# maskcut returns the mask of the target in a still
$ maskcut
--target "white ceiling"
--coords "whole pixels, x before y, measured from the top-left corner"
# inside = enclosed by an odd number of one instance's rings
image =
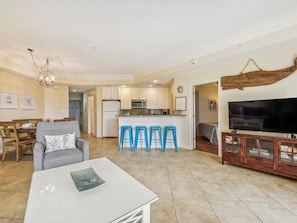
[[[297,0],[166,0],[49,0],[0,0],[0,56],[1,64],[10,64],[4,68],[13,70],[15,66],[24,68],[24,74],[34,76],[25,72],[33,68],[32,60],[27,48],[35,49],[35,54],[42,63],[48,57],[50,61],[50,68],[54,70],[58,77],[63,78],[79,79],[80,84],[103,80],[126,80],[133,81],[140,77],[184,62],[269,33],[292,26],[297,24]],[[151,81],[153,76],[146,80]]]

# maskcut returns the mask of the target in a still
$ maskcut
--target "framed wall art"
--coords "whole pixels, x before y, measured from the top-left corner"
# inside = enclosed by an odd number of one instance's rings
[[[22,101],[22,109],[35,109],[35,97],[29,96],[23,96]]]
[[[216,111],[217,109],[217,104],[215,99],[212,99],[208,100],[208,110],[211,111]]]
[[[6,93],[0,93],[0,108],[7,108],[16,109],[18,106],[17,100],[17,96],[16,94]]]
[[[176,97],[176,102],[175,100],[176,104],[176,110],[181,111],[185,111],[186,109],[186,98],[185,96],[183,97]]]

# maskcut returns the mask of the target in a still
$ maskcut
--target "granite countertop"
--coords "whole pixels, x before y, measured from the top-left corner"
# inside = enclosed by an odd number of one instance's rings
[[[176,117],[187,116],[185,115],[177,115],[171,114],[173,115],[117,115],[117,117]]]

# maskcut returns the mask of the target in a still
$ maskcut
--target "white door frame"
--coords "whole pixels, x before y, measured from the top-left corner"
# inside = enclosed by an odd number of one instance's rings
[[[94,96],[88,96],[88,134],[94,134]]]
[[[195,90],[195,86],[200,85],[212,83],[217,82],[218,84],[218,103],[220,100],[221,96],[221,92],[219,87],[220,85],[220,80],[212,80],[212,81],[193,83],[189,88],[192,92],[190,93],[190,97],[193,97],[188,101],[191,101],[193,106],[190,110],[189,113],[190,111],[189,117],[193,117],[192,120],[192,125],[189,125],[190,134],[193,139],[192,141],[191,139],[192,147],[192,148],[196,148],[196,133],[195,114],[195,93],[193,93]],[[217,107],[218,111],[218,155],[221,156],[220,146],[221,142],[220,135],[220,108],[219,103]]]

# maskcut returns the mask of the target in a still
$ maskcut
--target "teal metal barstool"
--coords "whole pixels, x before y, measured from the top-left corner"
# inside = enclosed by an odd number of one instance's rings
[[[174,141],[175,151],[178,152],[177,140],[176,133],[176,127],[174,126],[165,126],[164,135],[164,143],[163,150],[165,153],[166,149],[166,145],[167,141],[171,141],[172,142],[173,140],[173,143]],[[170,130],[172,133],[172,138],[170,139],[168,138],[168,134]]]
[[[119,148],[118,148],[119,150],[123,148],[124,144],[124,141],[129,141],[130,145],[130,149],[132,152],[133,146],[133,141],[132,126],[128,126],[124,125],[126,126],[121,126],[120,131],[120,139]],[[129,139],[127,139],[125,138],[125,134],[126,130],[129,137]]]
[[[149,151],[148,141],[147,130],[146,126],[136,126],[135,131],[135,139],[134,150],[136,150],[137,149],[138,141],[143,140],[145,141],[146,151]],[[142,139],[139,138],[139,135],[141,131],[143,131],[143,135],[144,135]]]
[[[149,150],[151,150],[152,144],[153,139],[156,143],[158,143],[157,141],[159,140],[161,151],[163,151],[162,136],[162,127],[160,126],[151,126],[150,129],[150,139]],[[159,136],[159,138],[154,138],[153,135],[154,137],[154,132],[158,132],[157,133]]]

